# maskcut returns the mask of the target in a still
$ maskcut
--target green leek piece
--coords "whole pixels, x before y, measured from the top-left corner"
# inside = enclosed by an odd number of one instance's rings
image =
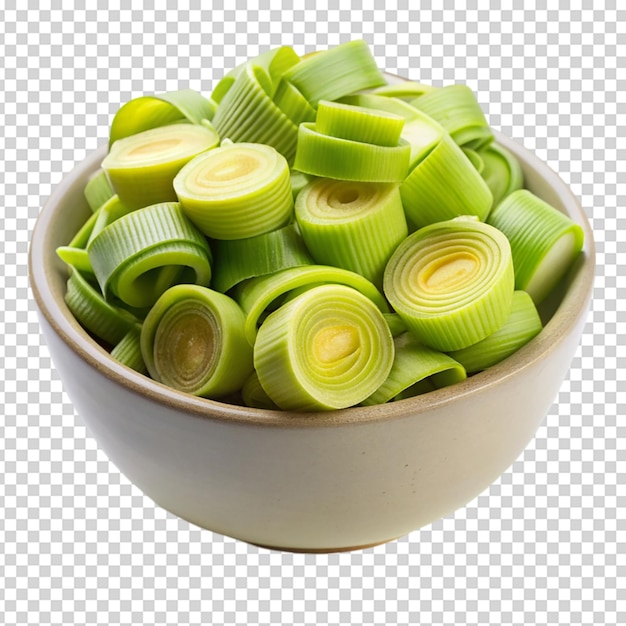
[[[148,373],[147,368],[143,359],[140,342],[141,332],[141,325],[138,324],[129,330],[125,336],[114,346],[110,353],[113,358],[124,365],[140,373],[144,374]]]
[[[174,187],[185,213],[206,236],[217,239],[237,239],[253,237],[286,225],[293,218],[293,201],[289,167],[285,158],[271,146],[253,143],[230,143],[196,157],[179,172],[174,181]]]
[[[402,394],[401,398],[410,397],[407,392],[414,396],[434,388],[439,388],[451,385],[464,380],[467,376],[464,367],[450,356],[422,345],[409,333],[405,333],[394,338],[395,352],[394,363],[387,379],[376,391],[360,404],[365,405],[383,404],[398,397]],[[430,385],[417,385],[429,378]]]
[[[513,295],[512,305],[510,314],[503,326],[487,337],[477,343],[460,350],[449,353],[449,355],[464,366],[469,375],[486,369],[500,362],[518,350],[538,334],[542,329],[542,322],[532,299],[528,293],[517,289]]]
[[[93,213],[115,194],[107,174],[104,170],[99,169],[90,177],[84,189],[85,198]]]
[[[80,248],[85,248],[88,242],[94,227],[99,217],[99,213],[101,209],[98,209],[93,212],[83,224],[68,244],[69,247]]]
[[[294,223],[280,229],[249,238],[232,240],[214,240],[212,248],[215,260],[213,269],[212,288],[224,293],[242,281],[250,278],[274,273],[288,268],[314,264],[314,261]]]
[[[69,246],[61,246],[56,249],[57,255],[68,265],[85,274],[93,276],[94,272],[87,252],[84,248],[80,248]]]
[[[243,333],[244,315],[237,303],[229,297],[204,286],[194,285],[175,285],[162,294],[153,307],[143,323],[141,335],[141,350],[148,371],[155,380],[178,390],[198,396],[217,398],[239,390],[253,369],[252,350]]]
[[[271,275],[249,279],[235,288],[234,296],[241,306],[246,315],[245,329],[247,338],[251,345],[255,343],[258,322],[262,315],[272,303],[292,290],[307,286],[317,286],[323,283],[343,284],[359,291],[374,303],[382,313],[390,313],[389,307],[384,297],[372,283],[362,276],[348,270],[328,266],[312,265],[283,270]]]
[[[91,231],[89,238],[85,247],[88,247],[92,240],[107,226],[111,223],[130,212],[130,209],[120,200],[118,195],[114,194],[102,205],[97,213],[97,217]]]
[[[68,278],[65,299],[66,304],[78,322],[94,336],[112,346],[116,345],[126,334],[132,328],[138,323],[138,319],[129,312],[124,309],[106,301],[103,297],[80,272],[74,269]]]
[[[285,71],[294,65],[299,62],[300,58],[290,46],[280,46],[266,51],[253,58],[248,60],[227,72],[217,84],[211,94],[211,99],[218,104],[222,101],[224,97],[235,81],[245,68],[251,66],[257,66],[262,68],[268,75],[274,87],[271,91],[273,92],[281,77]]]
[[[494,227],[476,220],[459,218],[430,225],[413,233],[399,245],[387,265],[384,278],[384,292],[395,311],[403,318],[409,330],[422,343],[434,349],[446,352],[463,348],[478,342],[494,332],[504,324],[510,312],[514,286],[513,264],[510,245],[504,234]]]
[[[294,164],[294,169],[316,176],[335,179],[368,182],[400,182],[407,176],[411,149],[409,144],[401,139],[398,145],[391,147],[359,142],[325,135],[317,132],[313,123],[301,123],[298,132],[298,142]]]
[[[278,107],[296,126],[303,122],[311,122],[316,120],[316,110],[310,105],[308,101],[297,89],[292,83],[282,79],[278,84],[273,95],[273,101]]]
[[[400,186],[400,190],[404,207],[407,217],[417,228],[463,215],[474,215],[484,222],[492,206],[492,194],[486,183],[457,144],[446,133],[435,148],[430,151],[414,168]]]
[[[384,316],[387,322],[393,337],[396,337],[407,331],[406,325],[401,317],[396,313],[384,313]]]
[[[493,133],[477,100],[474,92],[466,85],[454,84],[430,91],[412,101],[411,104],[437,121],[447,130],[458,145],[468,147],[477,150],[493,141]]]
[[[582,227],[567,216],[528,190],[519,189],[506,196],[490,214],[488,222],[503,232],[508,238],[511,244],[515,274],[515,288],[526,291],[530,294],[536,305],[540,304],[563,277],[583,248],[584,234]]]
[[[111,146],[118,140],[154,128],[168,125],[183,121],[187,121],[193,124],[199,124],[204,120],[212,119],[214,111],[213,106],[209,100],[199,93],[190,89],[181,90],[155,95],[143,96],[130,100],[119,109],[114,117],[110,130],[109,145]]]
[[[246,379],[241,390],[241,394],[244,405],[249,407],[273,410],[279,410],[279,407],[271,399],[267,394],[261,385],[256,370]]]
[[[206,125],[179,124],[155,128],[115,141],[102,163],[102,167],[107,173],[120,200],[131,210],[157,203],[177,200],[172,183],[179,170],[196,155],[216,147],[219,143],[219,138],[216,132]]]
[[[520,164],[517,158],[508,150],[498,143],[494,141],[488,146],[482,149],[477,153],[481,158],[483,165],[483,169],[480,173],[486,182],[492,192],[493,200],[492,208],[498,205],[502,199],[514,191],[524,187],[524,175]]]
[[[107,299],[114,295],[127,305],[140,308],[152,305],[166,289],[177,283],[194,283],[208,285],[211,277],[211,252],[206,239],[184,215],[178,203],[162,203],[134,211],[114,221],[92,240],[88,248],[89,257],[102,292]]]
[[[397,146],[399,142],[404,123],[404,118],[398,115],[384,111],[364,107],[321,100],[318,104],[317,115],[315,119],[315,130],[323,134],[345,139],[384,146]]]
[[[316,263],[344,268],[360,274],[381,289],[384,268],[393,251],[408,234],[408,229],[398,186],[386,183],[365,183],[321,178],[312,182],[301,191],[296,200],[295,207],[296,219],[304,240]]]
[[[407,101],[412,101],[416,98],[440,88],[415,81],[405,81],[401,83],[385,85],[372,90],[371,93],[374,95],[395,98]]]
[[[226,138],[238,143],[257,143],[272,146],[291,163],[295,153],[297,138],[297,127],[272,100],[272,80],[262,67],[246,64],[234,83],[225,95],[218,107],[213,120],[213,124],[222,139]]]
[[[386,80],[378,68],[367,43],[362,40],[352,40],[304,58],[284,73],[283,77],[294,85],[315,108],[320,100],[335,100],[351,93],[384,85]]]
[[[463,147],[462,150],[468,159],[479,173],[482,174],[484,167],[484,162],[482,158],[482,154],[474,150],[469,148]]]
[[[440,124],[425,114],[403,101],[393,97],[387,97],[370,93],[356,94],[340,99],[345,103],[384,111],[404,118],[405,122],[400,137],[409,144],[411,148],[409,164],[409,172],[420,161],[439,143],[446,132]]]
[[[369,396],[386,380],[393,363],[394,349],[392,336],[381,312],[368,298],[356,290],[342,285],[322,285],[311,289],[281,307],[267,317],[260,327],[254,349],[254,364],[260,382],[267,395],[282,409],[301,411],[329,410],[349,407],[357,404]]]

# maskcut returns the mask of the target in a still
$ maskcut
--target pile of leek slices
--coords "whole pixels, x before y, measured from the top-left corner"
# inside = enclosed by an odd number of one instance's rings
[[[538,307],[563,277],[584,245],[582,228],[524,187],[523,172],[515,156],[497,143],[472,90],[460,83],[438,88],[411,81],[389,85],[365,42],[356,40],[300,58],[288,45],[270,50],[226,73],[208,97],[190,89],[133,99],[119,108],[112,121],[108,154],[83,191],[93,213],[72,240],[57,252],[70,268],[65,301],[78,322],[122,363],[182,392],[252,407],[299,411],[320,411],[399,400],[454,384],[507,358],[543,329]]]

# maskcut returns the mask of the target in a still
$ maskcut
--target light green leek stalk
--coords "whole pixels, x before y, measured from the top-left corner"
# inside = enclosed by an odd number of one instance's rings
[[[481,158],[483,165],[482,171],[480,172],[492,192],[493,200],[492,208],[498,205],[500,201],[515,190],[523,188],[524,184],[524,177],[522,168],[517,158],[512,153],[497,142],[492,142],[490,145],[482,149],[477,153]]]
[[[514,288],[513,264],[510,245],[503,233],[491,226],[472,219],[460,218],[430,225],[413,233],[398,246],[386,268],[384,278],[384,291],[393,308],[403,319],[410,332],[425,345],[444,352],[461,349],[480,341],[501,327],[509,316]]]
[[[113,348],[110,353],[113,358],[124,365],[142,374],[149,374],[142,355],[140,342],[141,332],[141,325],[137,324],[130,329],[126,334]]]
[[[269,315],[260,327],[254,350],[254,364],[260,383],[267,394],[281,409],[301,411],[332,410],[356,405],[374,392],[386,379],[393,364],[394,348],[391,333],[381,312],[369,299],[354,289],[341,285],[322,285],[308,290]]]
[[[227,296],[206,287],[195,285],[175,285],[163,293],[152,308],[143,323],[140,342],[143,359],[152,378],[175,389],[195,395],[211,398],[219,398],[239,390],[253,370],[252,350],[245,338],[243,330],[244,315],[237,303]]]

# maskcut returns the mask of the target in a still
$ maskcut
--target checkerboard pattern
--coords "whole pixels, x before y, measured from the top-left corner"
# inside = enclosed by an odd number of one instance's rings
[[[5,411],[0,426],[0,623],[61,625],[282,624],[543,624],[626,624],[626,394],[624,345],[626,341],[626,179],[624,172],[626,130],[626,10],[618,1],[451,2],[302,0],[294,10],[285,2],[231,0],[140,3],[112,0],[106,9],[87,9],[79,2],[5,0],[0,11],[1,242],[0,399]],[[462,81],[475,90],[493,126],[522,142],[561,175],[587,210],[596,238],[598,269],[591,312],[572,366],[537,436],[508,472],[465,508],[398,541],[359,552],[315,556],[267,551],[195,527],[158,508],[111,465],[77,418],[43,342],[28,284],[27,259],[29,236],[42,204],[67,171],[107,140],[108,126],[118,106],[136,95],[190,87],[207,93],[224,71],[270,47],[289,43],[301,54],[356,38],[366,39],[381,67],[406,77],[439,85]]]

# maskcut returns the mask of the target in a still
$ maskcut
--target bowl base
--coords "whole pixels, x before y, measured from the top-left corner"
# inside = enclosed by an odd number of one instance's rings
[[[255,546],[264,549],[275,551],[295,553],[314,554],[327,554],[347,552],[364,550],[385,544],[396,540],[400,537],[394,537],[389,539],[368,544],[346,547],[324,548],[296,548],[261,544],[249,542]]]

